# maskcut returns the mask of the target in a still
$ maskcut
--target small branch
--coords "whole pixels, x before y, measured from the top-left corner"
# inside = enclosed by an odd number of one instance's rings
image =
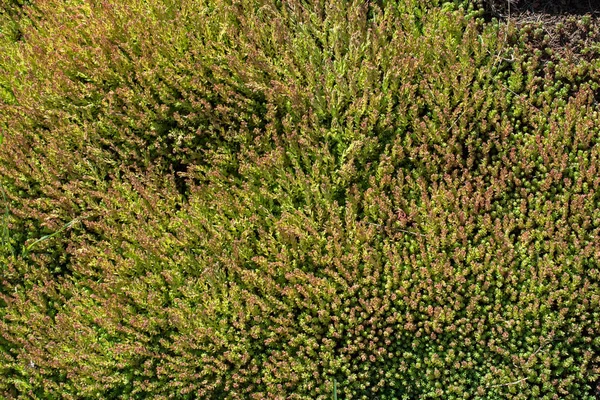
[[[426,235],[419,232],[415,232],[407,230],[405,230],[400,228],[396,228],[396,230],[406,233],[411,234],[417,236],[426,237]],[[382,225],[371,222],[366,222],[372,225],[380,228],[383,229],[383,227]]]
[[[398,228],[395,228],[398,230],[405,233],[411,234],[417,236],[425,237],[427,236],[423,234],[418,232],[414,232]]]
[[[516,381],[515,381],[502,384],[487,386],[484,388],[492,388],[506,386],[515,385],[527,380],[528,379],[527,377]]]
[[[534,356],[538,354],[541,350],[547,343],[540,345],[528,358],[527,362],[529,362]]]
[[[465,109],[463,109],[460,113],[454,120],[452,124],[448,129],[447,132],[449,133],[454,127],[465,112]]]
[[[79,222],[87,218],[79,218],[79,217],[72,220],[63,226],[53,233],[43,236],[35,241],[29,245],[24,249],[23,255],[27,255],[34,246],[39,243],[50,239]]]

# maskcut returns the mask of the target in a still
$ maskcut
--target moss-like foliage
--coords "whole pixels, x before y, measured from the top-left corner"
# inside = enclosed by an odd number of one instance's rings
[[[109,3],[93,0],[36,0],[18,5],[19,37],[2,37],[0,57],[0,165],[2,236],[0,255],[0,397],[30,399],[86,398],[330,399],[336,382],[338,399],[593,399],[600,370],[600,118],[597,105],[600,63],[596,58],[557,57],[533,29],[484,21],[483,13],[464,2],[297,0],[129,0]],[[597,51],[588,39],[584,51]]]

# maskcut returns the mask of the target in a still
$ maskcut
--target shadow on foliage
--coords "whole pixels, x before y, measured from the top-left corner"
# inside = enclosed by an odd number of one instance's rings
[[[553,15],[567,15],[582,16],[587,14],[600,15],[600,2],[595,0],[489,0],[485,2],[489,11],[496,16],[506,17],[526,13]]]

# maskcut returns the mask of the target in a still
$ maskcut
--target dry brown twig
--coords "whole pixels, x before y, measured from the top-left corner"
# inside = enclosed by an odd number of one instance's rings
[[[491,388],[498,387],[515,385],[527,380],[528,379],[527,377],[519,380],[502,384],[499,384],[487,386],[484,388]]]

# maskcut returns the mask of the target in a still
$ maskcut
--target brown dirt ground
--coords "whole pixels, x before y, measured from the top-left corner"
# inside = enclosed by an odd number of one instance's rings
[[[571,15],[600,14],[600,1],[596,0],[484,0],[488,10],[497,15],[505,17],[510,13],[516,15],[528,12],[539,14],[548,14],[559,15],[564,14]]]
[[[529,27],[543,31],[541,35],[530,34],[525,37],[526,45],[531,48],[551,48],[557,56],[589,59],[600,57],[600,0],[485,0],[485,6],[488,16],[511,22],[518,28]]]

